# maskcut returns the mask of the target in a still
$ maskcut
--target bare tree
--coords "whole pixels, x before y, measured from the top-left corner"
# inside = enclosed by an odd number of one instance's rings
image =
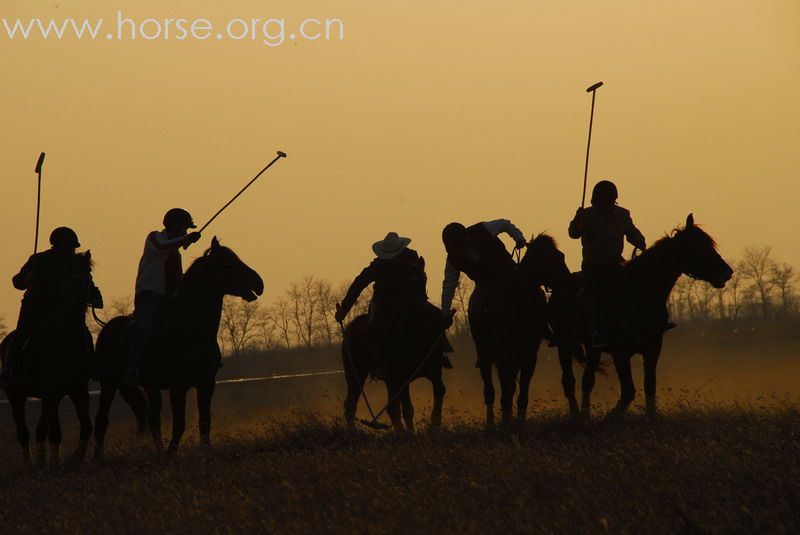
[[[740,319],[741,309],[742,277],[740,272],[737,268],[726,285],[729,297],[729,318],[735,322]]]
[[[281,334],[276,316],[274,307],[267,309],[261,309],[261,320],[258,325],[258,334],[261,347],[266,351],[271,351],[275,349],[279,346],[279,341]]]
[[[454,323],[455,333],[459,335],[465,333],[469,333],[468,310],[469,300],[471,295],[474,290],[474,283],[469,277],[463,276],[460,279],[455,291],[453,302],[458,310],[454,318]]]
[[[290,304],[288,300],[281,297],[272,308],[272,316],[279,338],[284,342],[286,349],[292,349],[291,332],[291,319]]]
[[[795,300],[793,282],[796,276],[794,269],[791,265],[784,263],[780,265],[776,263],[772,268],[771,279],[772,284],[778,290],[781,301],[781,316],[786,319],[792,311]]]
[[[770,295],[773,284],[772,276],[774,269],[775,263],[771,256],[771,247],[765,246],[763,247],[750,247],[745,249],[742,261],[740,262],[739,269],[744,277],[750,281],[759,298],[759,303],[761,307],[763,318],[765,319],[769,318]]]
[[[229,354],[236,356],[242,353],[252,345],[256,339],[260,329],[260,324],[263,317],[260,313],[259,304],[255,301],[249,302],[229,296],[224,298],[220,326],[220,341]]]
[[[314,290],[315,284],[315,280],[313,276],[307,276],[301,282],[292,283],[287,293],[291,304],[291,317],[294,329],[294,333],[299,343],[310,349],[315,342],[319,298]]]
[[[319,325],[319,335],[323,343],[331,347],[338,337],[336,328],[334,327],[335,321],[334,315],[337,298],[336,294],[333,289],[331,282],[326,279],[318,279],[314,282],[313,289],[316,294],[317,300],[317,321]]]

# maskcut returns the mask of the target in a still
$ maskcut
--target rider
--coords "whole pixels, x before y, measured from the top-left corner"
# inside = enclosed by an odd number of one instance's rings
[[[198,241],[202,235],[198,232],[187,233],[188,229],[196,227],[189,212],[180,208],[173,208],[167,211],[163,219],[164,230],[160,231],[152,231],[147,236],[137,274],[134,303],[135,333],[128,357],[128,366],[122,380],[130,384],[137,384],[139,380],[139,366],[149,344],[156,333],[158,321],[166,298],[173,295],[183,272],[180,250]]]
[[[353,281],[335,314],[336,321],[341,323],[355,303],[361,293],[369,284],[374,283],[373,294],[369,308],[369,320],[375,340],[384,342],[388,345],[375,353],[380,357],[373,363],[374,373],[378,378],[385,374],[385,354],[387,349],[394,346],[392,339],[396,334],[394,330],[399,322],[405,319],[425,318],[428,308],[435,308],[427,302],[425,261],[417,252],[408,247],[411,239],[399,236],[396,232],[389,232],[383,240],[374,243],[372,247],[376,257]],[[446,369],[453,367],[445,355],[443,365]],[[433,321],[439,326],[438,311]]]
[[[527,245],[522,232],[506,218],[478,223],[468,227],[456,222],[451,223],[443,228],[442,239],[447,253],[442,290],[441,306],[445,324],[451,325],[454,312],[451,308],[454,295],[462,272],[475,282],[475,287],[470,298],[468,308],[468,319],[478,358],[475,366],[479,368],[490,362],[487,345],[487,327],[489,303],[505,273],[513,269],[515,263],[498,235],[506,232],[514,241],[518,250]]]
[[[36,332],[46,320],[50,309],[59,302],[64,283],[66,267],[80,245],[77,234],[69,227],[58,227],[52,231],[49,240],[52,248],[32,255],[12,279],[15,288],[24,292],[17,325],[9,350],[7,360],[0,374],[0,386],[6,386],[11,379],[12,362],[18,358]],[[92,283],[89,304],[102,308],[102,297],[96,286]],[[91,337],[87,329],[88,344],[91,348]]]
[[[607,345],[603,311],[610,274],[623,263],[622,255],[625,239],[636,248],[642,250],[646,248],[645,238],[634,224],[628,210],[616,204],[618,192],[614,183],[608,180],[601,180],[593,188],[590,208],[579,208],[569,226],[569,237],[582,240],[582,270],[584,278],[584,293],[583,306],[589,330],[592,334],[592,347],[601,348]]]

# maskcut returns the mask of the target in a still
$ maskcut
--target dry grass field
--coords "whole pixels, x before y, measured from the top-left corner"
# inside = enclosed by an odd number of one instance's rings
[[[617,393],[614,372],[598,381],[597,414],[589,423],[568,423],[559,391],[557,365],[550,350],[544,350],[535,382],[533,416],[520,433],[486,432],[482,426],[478,382],[466,348],[455,357],[457,369],[446,377],[449,388],[444,429],[435,433],[424,428],[430,392],[424,381],[414,386],[414,396],[420,408],[420,431],[413,435],[345,429],[338,418],[344,378],[336,374],[323,377],[220,386],[214,407],[214,446],[201,447],[192,428],[178,457],[170,460],[155,454],[147,441],[138,444],[132,437],[132,419],[121,403],[117,402],[106,461],[88,461],[81,466],[27,467],[21,463],[5,405],[0,406],[0,530],[7,533],[88,532],[461,533],[517,532],[548,533],[796,533],[800,527],[800,410],[795,384],[800,371],[791,345],[784,351],[774,347],[757,359],[745,344],[715,352],[699,342],[675,339],[663,356],[661,394],[663,415],[653,421],[642,416],[638,407],[623,421],[605,421],[601,414]],[[75,444],[69,405],[65,405],[65,452]],[[377,405],[385,398],[380,385],[370,385],[368,393]],[[31,403],[31,421],[38,408]]]

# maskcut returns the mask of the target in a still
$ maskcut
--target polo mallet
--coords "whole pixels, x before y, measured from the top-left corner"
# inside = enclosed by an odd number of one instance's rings
[[[38,176],[37,187],[37,199],[36,216],[35,235],[34,254],[36,254],[38,249],[38,242],[39,230],[40,216],[41,194],[42,168],[45,157],[45,153],[41,152],[35,168],[35,172]]]
[[[595,104],[596,90],[602,86],[604,82],[600,81],[587,88],[585,92],[592,92],[592,98],[589,129],[586,156],[582,199],[581,208],[585,208],[585,198],[587,185],[588,173],[589,154],[591,141],[594,108]]]
[[[252,179],[229,201],[220,209],[200,228],[198,232],[202,233],[213,221],[247,189],[265,172],[275,163],[280,159],[287,157],[286,153],[281,151],[277,151],[277,156],[268,164]]]
[[[337,322],[340,328],[344,348],[347,358],[348,364],[350,365],[359,388],[359,397],[363,397],[367,408],[373,420],[360,419],[361,423],[378,430],[384,430],[389,429],[389,425],[378,422],[378,416],[376,416],[370,404],[362,383],[358,376],[358,373],[348,340],[345,336],[343,322]],[[336,302],[336,309],[337,313],[341,308],[341,304]]]

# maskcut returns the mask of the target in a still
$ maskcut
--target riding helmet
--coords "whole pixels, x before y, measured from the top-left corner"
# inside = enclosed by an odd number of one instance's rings
[[[592,192],[591,203],[593,205],[607,205],[612,204],[618,199],[618,193],[616,185],[612,182],[608,180],[600,180],[594,187]]]
[[[80,245],[76,232],[68,227],[58,227],[51,232],[49,239],[50,243],[52,246],[64,249],[75,249],[81,246]]]
[[[192,217],[189,212],[181,208],[172,208],[166,212],[163,220],[163,224],[165,228],[176,226],[180,227],[185,226],[188,228],[196,228]]]

